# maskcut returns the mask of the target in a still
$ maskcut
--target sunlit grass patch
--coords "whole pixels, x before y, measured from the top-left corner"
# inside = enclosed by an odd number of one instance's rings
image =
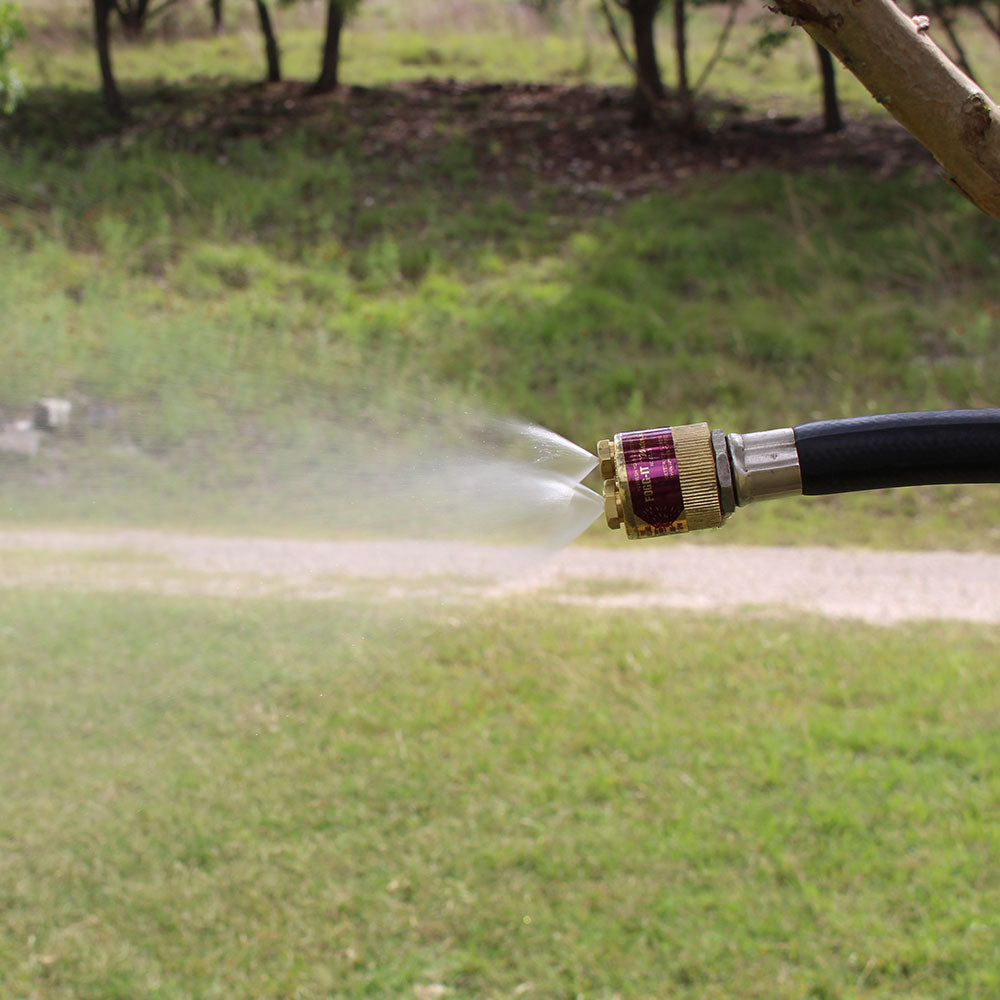
[[[658,588],[635,577],[623,577],[621,578],[605,578],[589,580],[581,579],[561,582],[559,586],[559,592],[570,597],[582,597],[598,600],[605,597],[613,597],[640,593]]]
[[[824,624],[571,611],[516,602],[476,612],[415,605],[410,616],[378,604],[224,601],[2,592],[0,596],[0,681],[4,863],[0,868],[0,984],[14,995],[41,989],[53,997],[139,993],[178,998],[199,992],[364,997],[442,983],[455,996],[508,995],[527,982],[537,994],[795,997],[813,992],[866,998],[918,989],[927,997],[989,994],[996,986],[998,884],[990,861],[996,852],[996,631],[940,626],[888,631]]]

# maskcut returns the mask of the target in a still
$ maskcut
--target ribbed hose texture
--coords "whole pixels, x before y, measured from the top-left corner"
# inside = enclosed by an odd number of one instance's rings
[[[963,483],[1000,483],[1000,409],[899,413],[808,423],[794,428],[804,495],[820,495],[905,486]]]

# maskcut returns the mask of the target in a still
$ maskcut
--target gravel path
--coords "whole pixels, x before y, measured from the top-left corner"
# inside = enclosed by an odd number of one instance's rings
[[[359,594],[385,599],[497,597],[528,594],[559,603],[632,608],[683,608],[697,611],[792,610],[882,624],[919,620],[953,620],[1000,624],[1000,556],[980,553],[859,551],[818,548],[776,548],[697,545],[673,541],[627,544],[612,548],[574,546],[557,553],[450,542],[342,542],[263,538],[226,538],[141,531],[98,533],[51,531],[0,531],[1,585],[8,587],[53,587],[105,591],[135,590],[160,593],[238,596],[282,595],[310,599],[326,599]]]

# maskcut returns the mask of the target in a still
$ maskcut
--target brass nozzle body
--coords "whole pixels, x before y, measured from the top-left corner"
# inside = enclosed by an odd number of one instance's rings
[[[717,527],[738,507],[759,500],[802,493],[801,472],[793,429],[788,428],[745,434],[726,434],[719,430],[711,431],[705,422],[621,433],[597,443],[599,470],[604,481],[603,495],[607,525],[615,530],[624,525],[628,538],[643,538]]]
[[[610,528],[624,526],[629,538],[643,538],[720,526],[724,519],[711,431],[705,422],[616,434],[613,440],[598,442],[598,460],[604,483],[605,516]]]

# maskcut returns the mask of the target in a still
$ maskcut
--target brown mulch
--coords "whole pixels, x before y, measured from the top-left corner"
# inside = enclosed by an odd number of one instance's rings
[[[386,165],[439,158],[449,146],[473,151],[474,167],[484,180],[515,181],[526,176],[583,194],[599,188],[623,196],[671,185],[694,175],[766,166],[802,172],[833,166],[858,168],[886,176],[914,166],[933,167],[931,156],[896,123],[879,115],[849,120],[845,130],[827,135],[818,117],[757,117],[732,103],[704,103],[700,120],[709,123],[694,133],[670,125],[668,107],[663,120],[648,128],[632,127],[630,94],[625,88],[551,84],[479,84],[431,78],[379,88],[345,87],[328,96],[310,96],[300,81],[256,86],[203,78],[181,87],[153,87],[127,95],[132,117],[124,126],[101,112],[96,95],[87,95],[88,115],[58,102],[82,99],[56,95],[32,109],[30,100],[6,126],[12,138],[59,127],[65,144],[128,143],[145,134],[159,134],[168,145],[183,148],[220,148],[236,137],[255,136],[266,142],[279,141],[288,131],[306,129],[314,142],[334,153],[339,147]]]
[[[372,122],[362,147],[378,156],[413,155],[448,134],[468,140],[477,152],[477,165],[499,173],[528,171],[537,178],[579,188],[606,187],[628,194],[659,187],[702,173],[766,166],[795,171],[837,166],[860,168],[888,176],[914,166],[931,166],[934,162],[926,150],[895,122],[877,117],[849,122],[842,132],[824,135],[820,118],[752,118],[730,105],[704,108],[704,117],[717,123],[693,133],[671,126],[668,116],[651,127],[632,127],[631,96],[624,88],[538,84],[470,85],[447,81],[427,80],[386,91],[356,91],[340,99]]]

